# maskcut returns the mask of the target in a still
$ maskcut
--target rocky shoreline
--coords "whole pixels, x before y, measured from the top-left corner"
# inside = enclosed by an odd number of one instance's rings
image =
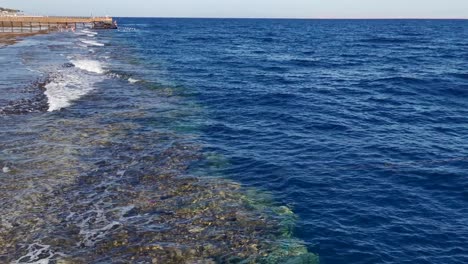
[[[10,45],[11,45],[15,44],[20,41],[24,38],[42,34],[46,34],[49,32],[46,30],[40,30],[42,31],[32,32],[22,32],[24,33],[18,32],[0,32],[0,48]]]

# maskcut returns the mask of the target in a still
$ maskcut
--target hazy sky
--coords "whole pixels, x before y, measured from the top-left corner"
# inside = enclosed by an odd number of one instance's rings
[[[0,6],[20,9],[32,14],[53,15],[91,15],[132,16],[167,17],[277,17],[300,18],[370,18],[409,18],[468,18],[468,0],[165,0],[36,0],[0,0]]]

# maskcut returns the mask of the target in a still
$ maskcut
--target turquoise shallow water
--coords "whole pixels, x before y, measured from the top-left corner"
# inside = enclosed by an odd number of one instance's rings
[[[466,69],[468,25],[466,21],[446,20],[228,20],[206,19],[140,19],[120,18],[118,31],[83,31],[37,36],[0,50],[1,71],[0,90],[4,96],[0,100],[1,125],[0,154],[3,217],[0,228],[1,260],[18,260],[22,264],[48,258],[52,263],[62,258],[79,263],[112,263],[133,257],[143,262],[179,263],[211,260],[218,263],[250,261],[273,263],[299,262],[314,263],[318,254],[321,263],[462,263],[468,262],[467,197],[467,73]]]

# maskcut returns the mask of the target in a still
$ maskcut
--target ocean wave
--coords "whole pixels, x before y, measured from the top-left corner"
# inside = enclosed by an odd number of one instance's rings
[[[59,110],[66,107],[70,106],[72,102],[78,99],[87,94],[94,89],[91,82],[83,75],[71,73],[72,74],[66,74],[56,77],[53,81],[49,83],[45,86],[46,90],[44,93],[47,97],[49,106],[48,111],[50,112]]]
[[[77,68],[90,72],[99,74],[103,74],[105,72],[102,66],[101,62],[94,60],[84,59],[82,60],[71,60],[71,61]]]
[[[452,73],[450,74],[449,75],[456,78],[468,80],[468,73]]]
[[[132,83],[136,83],[140,81],[141,80],[130,78],[129,77],[128,82],[134,84]]]
[[[88,40],[82,39],[80,41],[85,44],[91,46],[105,46],[105,44],[92,40]]]
[[[137,82],[142,82],[142,80],[134,78],[132,74],[127,72],[121,71],[117,71],[113,70],[106,73],[106,76],[111,78],[120,79],[126,81],[127,81],[132,84],[139,83]]]
[[[101,74],[105,73],[101,63],[97,60],[85,59],[77,59],[75,60],[70,60],[70,64],[65,64],[64,68],[65,70],[57,73],[49,78],[49,82],[44,86],[45,90],[44,94],[47,98],[48,106],[48,112],[56,111],[69,106],[75,101],[87,94],[94,89],[94,83],[104,77]],[[94,74],[86,74],[88,73],[96,73]]]
[[[406,84],[423,84],[427,82],[424,79],[412,77],[397,76],[395,77],[390,77],[380,78],[372,80],[370,81],[373,82],[391,83]]]
[[[311,67],[322,66],[323,64],[320,60],[314,59],[305,59],[297,58],[295,59],[291,59],[290,62],[292,65],[306,67]]]
[[[125,27],[119,26],[118,31],[121,32],[133,32],[138,31],[138,29],[133,27]]]
[[[95,37],[96,35],[95,34],[91,34],[82,32],[77,32],[74,34],[80,36]]]
[[[96,32],[91,31],[84,29],[86,30],[82,30],[81,32],[88,35],[94,35],[92,36],[97,35],[99,34]]]
[[[393,44],[400,43],[415,42],[414,39],[397,38],[393,37],[375,37],[373,38],[361,39],[360,41],[362,42],[380,44]]]

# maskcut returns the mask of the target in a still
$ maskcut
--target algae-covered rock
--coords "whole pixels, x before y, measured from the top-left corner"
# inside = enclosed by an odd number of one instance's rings
[[[34,159],[26,166],[18,165],[19,175],[4,178],[0,187],[0,199],[5,202],[4,214],[0,220],[0,262],[9,263],[27,256],[48,257],[52,263],[212,263],[318,263],[318,258],[309,252],[302,242],[293,237],[296,216],[291,208],[277,203],[269,193],[256,189],[243,187],[240,183],[218,177],[192,176],[189,166],[203,158],[200,146],[183,137],[167,132],[146,132],[133,133],[141,127],[132,123],[102,124],[93,119],[61,120],[60,125],[71,129],[63,130],[51,128],[41,136],[41,144],[20,147],[25,156],[47,153],[54,160]],[[227,165],[226,160],[218,155],[208,155],[209,164],[217,168]],[[133,113],[123,112],[118,115],[122,118],[144,118],[140,111]],[[17,151],[19,147],[13,146],[10,151]]]

